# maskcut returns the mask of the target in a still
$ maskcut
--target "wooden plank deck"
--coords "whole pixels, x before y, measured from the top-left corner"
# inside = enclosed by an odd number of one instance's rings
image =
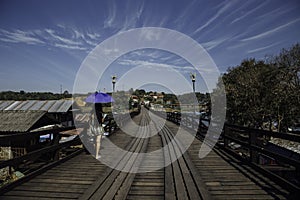
[[[240,161],[216,147],[204,158],[200,159],[198,155],[202,144],[201,140],[194,140],[187,152],[196,168],[202,180],[205,184],[213,198],[214,199],[286,199],[290,196],[289,192],[284,189],[269,179],[266,178]],[[166,122],[166,124],[172,131],[176,131],[179,128],[171,122]]]
[[[174,158],[176,155],[181,153],[182,149],[181,142],[177,141],[161,153],[153,154],[145,154],[142,160],[136,160],[131,153],[123,157],[128,161],[123,167],[136,167],[147,172],[133,174],[111,169],[100,162],[88,154],[83,153],[57,166],[1,195],[0,199],[40,199],[44,200],[49,199],[288,199],[288,192],[239,161],[222,151],[216,148],[212,151],[204,159],[199,159],[198,155],[201,144],[201,141],[195,139],[187,151],[178,159],[171,164],[158,170],[153,170]],[[152,134],[157,128],[157,126],[162,126],[158,119],[152,126],[145,126],[150,120],[146,110],[142,109],[142,113],[134,118],[135,123],[142,125],[140,128],[130,128],[136,134],[154,135],[148,138],[137,138],[127,135],[120,130],[109,138],[113,142],[124,149],[134,152],[141,152],[148,153],[159,149],[163,146],[170,143],[178,129],[178,126],[170,122],[166,122],[166,127],[162,128],[159,134]],[[102,156],[107,156],[115,149],[107,149]],[[184,134],[189,134],[186,130]]]

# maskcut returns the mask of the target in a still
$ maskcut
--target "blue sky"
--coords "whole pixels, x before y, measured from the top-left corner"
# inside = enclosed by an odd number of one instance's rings
[[[101,42],[114,35],[134,28],[149,27],[162,27],[178,31],[192,38],[205,48],[222,73],[229,67],[238,65],[243,59],[250,58],[262,59],[267,55],[277,54],[283,48],[289,48],[300,40],[300,2],[296,0],[268,0],[264,1],[258,0],[246,1],[240,0],[220,1],[158,0],[123,0],[115,1],[111,0],[91,1],[68,0],[34,1],[0,0],[0,91],[8,90],[43,91],[59,92],[61,84],[64,90],[72,91],[74,80],[82,62],[90,52]],[[146,49],[129,53],[116,60],[106,72],[106,76],[101,81],[98,89],[112,91],[110,77],[113,73],[120,77],[129,70],[138,65],[151,65],[155,67],[172,67],[180,72],[188,79],[189,73],[193,71],[193,67],[183,59],[176,55],[158,50]],[[205,91],[199,75],[196,88],[199,91]],[[123,85],[118,89],[129,89],[130,85]]]

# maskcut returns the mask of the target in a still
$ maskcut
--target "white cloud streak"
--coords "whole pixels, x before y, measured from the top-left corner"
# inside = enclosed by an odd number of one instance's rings
[[[265,23],[266,19],[270,19],[273,20],[277,17],[284,17],[284,14],[289,13],[293,8],[294,10],[294,8],[287,5],[286,6],[282,6],[276,9],[273,9],[269,12],[265,12],[264,14],[260,15],[255,19],[258,21],[264,21]]]
[[[219,39],[212,40],[208,42],[202,43],[203,46],[208,50],[210,50],[220,45],[224,42],[230,39],[232,37],[223,37],[221,38],[217,38]]]
[[[250,41],[260,39],[270,35],[276,32],[280,31],[297,22],[300,21],[300,18],[296,19],[290,22],[277,27],[268,31],[267,31],[253,36],[240,40],[244,42],[246,41]]]
[[[0,29],[0,41],[6,42],[17,43],[23,43],[32,45],[39,44],[44,44],[44,42],[37,37],[34,32],[30,31],[26,32],[21,30],[16,30],[12,32],[6,30]]]
[[[76,46],[72,45],[62,44],[54,44],[55,47],[63,48],[75,50],[87,50],[87,48],[82,47],[78,46],[74,45]]]
[[[279,44],[278,42],[267,46],[266,46],[254,49],[247,51],[249,53],[254,53],[268,49],[275,46]]]
[[[47,29],[25,30],[17,30],[19,29],[12,30],[8,30],[0,29],[0,42],[9,43],[22,43],[26,45],[39,45],[43,46],[60,48],[72,50],[88,51],[95,47],[100,41],[101,35],[97,33],[85,32],[81,32],[75,29],[68,28],[66,32],[65,30],[67,28],[62,25],[57,25],[56,29]],[[62,32],[61,29],[64,29]]]
[[[223,14],[228,10],[228,8],[232,6],[233,5],[229,2],[224,1],[224,3],[220,6],[222,6],[213,17],[209,19],[206,23],[197,29],[194,33],[196,33],[202,30],[208,26],[212,23]]]
[[[261,3],[261,4],[250,10],[245,12],[245,13],[231,22],[231,24],[235,23],[245,18],[254,13],[269,3],[268,1],[265,1]],[[244,3],[245,7],[249,5],[245,4]],[[248,8],[243,8],[246,9]]]
[[[82,43],[80,42],[71,40],[67,38],[61,36],[57,34],[54,30],[48,29],[45,30],[52,38],[53,39],[63,44],[70,45],[81,45]],[[79,35],[78,31],[77,34]]]
[[[191,71],[195,71],[195,69],[193,66],[185,65],[186,66],[182,65],[180,66],[173,64],[169,64],[157,62],[153,62],[144,60],[137,60],[125,59],[121,59],[123,60],[118,60],[118,62],[117,63],[121,65],[128,66],[132,67],[143,66],[150,68],[154,70],[159,71],[163,68],[167,68],[171,70],[174,69],[179,71],[183,73],[190,73]]]
[[[110,1],[112,2],[111,6],[110,6],[108,11],[108,15],[105,21],[104,22],[104,28],[108,28],[113,27],[113,25],[115,21],[117,13],[116,7],[116,3],[114,1]]]

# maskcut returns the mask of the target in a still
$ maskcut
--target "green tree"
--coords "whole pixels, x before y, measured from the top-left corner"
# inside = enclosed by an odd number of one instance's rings
[[[270,63],[275,69],[271,75],[272,79],[272,83],[274,87],[274,91],[271,97],[274,101],[270,104],[274,107],[272,115],[276,116],[278,123],[279,129],[284,130],[289,126],[296,122],[300,120],[300,64],[300,45],[296,44],[289,49],[282,49],[279,55],[272,57]]]
[[[280,54],[271,58],[269,62],[259,61],[252,59],[245,60],[237,67],[228,69],[227,73],[222,78],[225,86],[227,99],[227,120],[231,123],[247,126],[256,127],[262,127],[264,122],[269,121],[270,123],[274,121],[278,122],[278,130],[284,131],[292,124],[300,119],[300,79],[300,48],[298,44],[289,49],[283,49]]]

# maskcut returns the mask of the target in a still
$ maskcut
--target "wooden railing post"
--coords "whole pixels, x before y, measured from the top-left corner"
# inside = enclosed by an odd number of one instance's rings
[[[173,122],[176,123],[177,123],[177,113],[173,113]]]
[[[197,116],[196,115],[192,115],[192,119],[191,117],[192,123],[192,129],[195,130],[195,121],[197,120]],[[197,131],[197,130],[196,129],[196,131]]]
[[[60,138],[60,134],[59,132],[55,132],[54,134],[53,132],[53,144],[51,145],[55,145],[59,144]],[[52,159],[55,161],[59,160],[59,155],[60,149],[57,149],[57,150],[53,152]]]
[[[54,133],[54,139],[53,137],[54,141],[53,139],[54,146],[55,145],[59,144],[60,136],[60,134],[58,133]],[[59,160],[59,155],[60,149],[59,149],[55,151],[54,150],[53,159],[54,160]]]
[[[112,120],[113,119],[109,118],[109,124],[108,122],[109,130],[109,135],[112,134]]]
[[[248,130],[250,131],[249,134],[249,145],[250,157],[250,161],[254,163],[258,163],[258,156],[257,151],[253,150],[252,147],[255,146],[256,146],[257,134],[252,130]]]
[[[225,123],[224,128],[223,134],[224,142],[224,148],[228,148],[228,141],[227,136],[229,133],[229,129],[227,125]]]
[[[200,116],[198,127],[197,134],[200,135],[201,135],[202,127],[201,126],[202,122],[202,118]]]

